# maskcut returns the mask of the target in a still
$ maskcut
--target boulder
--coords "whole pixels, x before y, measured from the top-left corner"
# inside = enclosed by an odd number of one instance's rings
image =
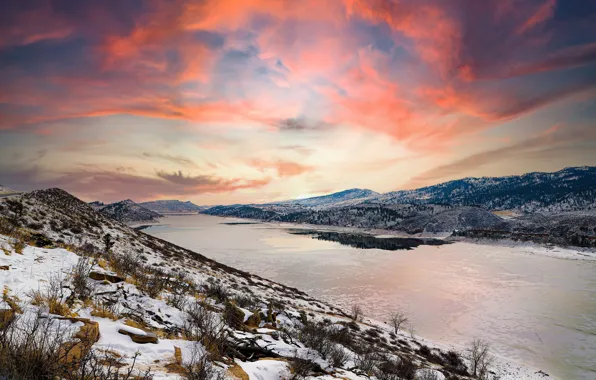
[[[158,338],[156,334],[127,326],[123,326],[117,331],[121,334],[130,336],[133,342],[141,344],[151,343],[158,344]]]
[[[99,339],[100,333],[99,328],[99,324],[86,318],[59,318],[75,323],[81,322],[83,325],[75,335],[73,340],[63,343],[59,349],[61,352],[60,357],[63,365],[73,369],[77,367],[81,359],[85,357],[91,348]]]
[[[103,272],[92,271],[91,273],[90,271],[89,277],[94,280],[101,281],[107,281],[111,283],[119,283],[125,281],[125,278],[123,278],[117,275]]]
[[[0,270],[9,270],[10,268],[10,266],[8,265],[1,265],[0,268]]]

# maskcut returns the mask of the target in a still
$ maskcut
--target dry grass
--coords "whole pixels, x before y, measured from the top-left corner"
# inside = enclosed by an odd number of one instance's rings
[[[92,308],[91,315],[96,317],[110,319],[115,321],[121,318],[120,317],[115,308],[104,304],[93,303]]]
[[[3,290],[2,296],[2,300],[9,305],[10,308],[16,313],[22,313],[22,310],[19,304],[22,301],[16,295],[11,297],[10,290],[6,285]]]
[[[97,258],[96,264],[101,268],[105,270],[109,270],[109,266],[107,261],[105,259],[101,258],[99,258],[98,260]]]

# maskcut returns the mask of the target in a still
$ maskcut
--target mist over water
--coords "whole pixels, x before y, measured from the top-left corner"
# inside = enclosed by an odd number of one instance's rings
[[[411,250],[389,251],[377,249],[358,249],[335,242],[313,239],[307,235],[292,235],[286,227],[267,224],[224,224],[235,220],[202,215],[168,217],[163,220],[164,225],[147,228],[146,232],[235,267],[305,291],[314,296],[347,309],[354,303],[360,303],[368,316],[383,321],[397,307],[403,309],[410,317],[419,335],[441,343],[464,344],[475,337],[483,337],[491,341],[497,354],[532,366],[562,379],[596,379],[596,262],[558,259],[523,253],[521,249],[459,243],[439,246],[422,245]]]

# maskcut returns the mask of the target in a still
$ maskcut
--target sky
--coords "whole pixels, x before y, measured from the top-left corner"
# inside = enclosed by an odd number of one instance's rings
[[[569,166],[596,165],[596,0],[96,0],[10,0],[0,3],[0,184],[18,190],[60,187],[87,201],[178,199],[204,204],[255,203],[323,194],[358,187],[382,192],[420,187],[462,177],[514,175],[532,171],[555,171]]]

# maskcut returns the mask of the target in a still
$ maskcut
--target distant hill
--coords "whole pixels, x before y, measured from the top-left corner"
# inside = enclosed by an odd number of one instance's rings
[[[97,211],[100,213],[110,218],[124,223],[139,222],[152,222],[163,215],[160,214],[143,207],[129,199],[103,206]]]
[[[347,201],[362,200],[371,197],[377,196],[380,194],[371,190],[354,188],[322,196],[276,202],[269,203],[269,204],[290,205],[297,205],[309,207],[317,207],[322,206],[337,205]]]
[[[467,178],[451,181],[418,189],[397,191],[384,194],[370,201],[375,203],[386,204],[420,203],[427,204],[447,203],[453,205],[460,206],[477,205],[489,210],[503,210],[516,209],[526,213],[556,213],[568,211],[583,211],[596,209],[596,167],[571,167],[552,173],[535,172],[517,176],[497,177]]]
[[[104,203],[100,201],[92,201],[94,202],[89,202],[88,205],[92,207],[94,210],[98,211],[102,208],[105,207],[105,203]]]
[[[208,208],[209,207],[203,206],[199,206],[189,201],[169,200],[158,200],[156,201],[151,201],[139,203],[139,205],[145,208],[150,210],[161,214],[176,213],[197,213]]]
[[[3,196],[15,194],[19,194],[21,192],[16,191],[4,186],[0,185],[0,196]]]

